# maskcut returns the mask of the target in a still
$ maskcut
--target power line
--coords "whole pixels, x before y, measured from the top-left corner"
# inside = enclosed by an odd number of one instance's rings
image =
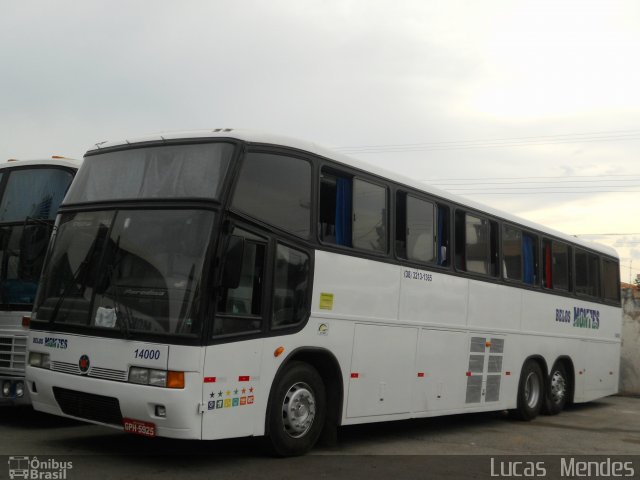
[[[612,177],[638,177],[640,174],[595,174],[593,175],[577,175],[555,176],[531,176],[509,177],[486,177],[464,178],[451,178],[429,179],[422,180],[427,182],[450,181],[458,180],[461,181],[484,180],[511,180],[534,179],[553,179],[576,178],[589,178]]]
[[[626,188],[639,188],[640,185],[624,185],[620,186],[616,185],[606,185],[572,186],[554,185],[552,186],[521,187],[492,187],[491,190],[529,190],[552,189],[557,188],[578,190],[588,188],[615,188],[619,189]],[[478,190],[479,184],[474,188],[448,188],[445,190],[452,191],[459,191]],[[625,190],[618,190],[623,192],[627,190]],[[480,189],[485,190],[481,186]]]
[[[497,182],[458,183],[453,183],[449,182],[441,183],[440,182],[434,183],[429,183],[433,186],[470,186],[477,185],[475,186],[490,185],[511,185],[515,184],[519,185],[530,184],[544,184],[559,185],[565,183],[596,183],[605,181],[608,182],[626,182],[639,181],[640,178],[620,179],[606,179],[602,178],[598,180],[563,180],[558,177],[557,181],[519,181]],[[615,187],[624,187],[628,185],[618,185]]]
[[[574,143],[582,143],[612,141],[640,140],[640,130],[615,130],[610,131],[552,135],[516,137],[478,140],[461,140],[395,144],[369,145],[335,147],[336,150],[351,154],[388,153],[395,153],[421,151],[464,149],[491,148],[534,146]]]
[[[636,235],[640,235],[640,232],[632,232],[630,233],[594,233],[576,234],[573,235],[577,236],[617,236]]]
[[[588,194],[611,193],[640,193],[640,191],[630,190],[616,190],[610,191],[605,190],[601,191],[578,191],[568,192],[564,191],[526,192],[465,192],[460,195],[529,195],[572,194]]]

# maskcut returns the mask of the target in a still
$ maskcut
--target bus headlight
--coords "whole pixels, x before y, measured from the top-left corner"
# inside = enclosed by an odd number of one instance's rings
[[[33,352],[29,352],[29,365],[35,367],[50,369],[50,355],[46,353]]]
[[[11,382],[9,381],[4,381],[2,387],[2,393],[4,397],[8,397],[11,396]]]
[[[131,367],[129,373],[129,383],[143,384],[145,385],[149,384],[150,369],[146,368],[135,367]]]
[[[157,386],[166,387],[167,383],[167,372],[159,370],[153,370],[153,369],[149,371],[149,385]]]
[[[180,389],[184,389],[184,372],[168,371],[138,367],[130,367],[129,374],[129,382],[144,385]]]

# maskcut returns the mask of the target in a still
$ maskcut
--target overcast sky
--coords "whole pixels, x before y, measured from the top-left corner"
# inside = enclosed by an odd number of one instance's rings
[[[256,129],[310,140],[425,181],[560,230],[614,246],[620,254],[624,282],[640,271],[640,11],[639,1],[451,1],[408,0],[170,1],[58,1],[0,0],[0,158],[41,158],[56,154],[79,158],[96,143],[165,131],[228,127]]]

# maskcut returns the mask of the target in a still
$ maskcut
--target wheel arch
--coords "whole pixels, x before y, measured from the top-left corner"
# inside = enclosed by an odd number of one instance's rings
[[[344,396],[343,376],[337,359],[333,353],[327,349],[320,347],[298,347],[287,355],[285,359],[277,369],[273,382],[270,389],[265,420],[265,435],[269,434],[269,420],[273,403],[272,398],[274,394],[274,388],[276,381],[289,364],[295,361],[299,361],[309,364],[317,370],[321,377],[325,386],[327,398],[326,426],[338,426],[341,421]]]
[[[537,363],[540,367],[543,375],[543,379],[547,379],[549,372],[548,366],[546,361],[542,355],[534,354],[527,357],[522,363],[521,368],[519,374],[521,377],[522,370],[526,364],[530,361]]]

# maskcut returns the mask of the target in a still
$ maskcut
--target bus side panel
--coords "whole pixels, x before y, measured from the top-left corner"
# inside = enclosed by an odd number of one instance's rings
[[[468,325],[473,328],[492,328],[504,330],[520,330],[522,304],[522,294],[520,289],[514,289],[499,285],[477,281],[469,281]]]
[[[615,343],[607,343],[591,341],[583,341],[583,351],[588,352],[585,356],[586,360],[584,395],[584,401],[588,401],[617,393],[618,389],[620,350],[620,345]]]
[[[445,410],[460,410],[464,407],[467,378],[465,374],[468,364],[468,337],[465,331],[449,331],[421,329],[416,364],[417,375],[414,381],[416,386],[413,397],[413,411],[417,413]]]
[[[464,327],[467,322],[467,292],[469,280],[449,275],[404,267],[402,270],[399,315],[400,321],[415,322],[446,327]]]
[[[347,417],[353,417],[409,413],[411,409],[411,392],[416,374],[414,371],[418,328],[413,328],[357,324],[355,330],[353,354],[348,394]]]
[[[260,372],[263,343],[261,339],[210,346],[206,347],[204,366],[202,404],[203,408],[202,439],[217,439],[248,436],[253,435],[255,419],[265,407],[269,393],[270,383],[261,381]]]
[[[398,318],[399,288],[400,267],[345,255],[340,255],[322,251],[316,251],[313,306],[315,313],[328,315],[340,318],[360,319],[373,322],[396,322]],[[320,301],[321,294],[325,301]]]

